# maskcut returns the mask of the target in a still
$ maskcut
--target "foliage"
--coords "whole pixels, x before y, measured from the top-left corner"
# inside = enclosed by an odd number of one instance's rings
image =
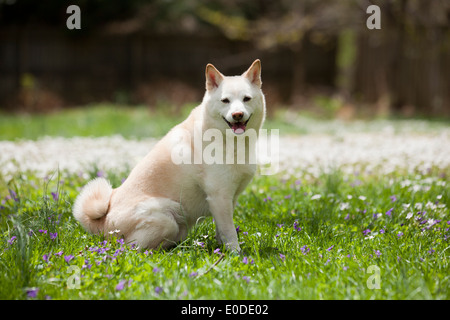
[[[124,242],[113,232],[104,236],[87,234],[72,216],[72,205],[82,186],[99,174],[99,168],[93,166],[83,172],[57,171],[43,178],[31,171],[23,171],[0,178],[0,299],[310,299],[450,299],[450,245],[450,190],[448,186],[449,167],[432,166],[425,170],[408,171],[393,169],[387,174],[380,174],[380,169],[344,171],[339,167],[316,174],[309,172],[306,167],[272,176],[256,176],[239,199],[234,218],[243,254],[235,255],[225,250],[216,242],[214,222],[209,216],[201,219],[185,240],[170,250],[142,250]],[[151,120],[162,123],[165,131],[170,124],[169,116],[145,118],[146,111],[108,108],[104,106],[90,111],[92,136],[108,134],[111,129],[93,125],[103,117],[112,121],[117,130],[132,136],[131,125],[110,120],[117,117],[128,123]],[[48,115],[48,119],[31,120],[35,136],[43,122],[52,127],[59,121],[68,127],[67,118],[76,123],[82,117],[79,109],[56,115]],[[116,188],[122,183],[127,173],[102,172]],[[302,130],[327,126],[327,130],[334,130],[327,124],[313,121],[309,128],[302,122]],[[419,130],[435,134],[430,125]],[[380,270],[379,278],[373,270]],[[268,123],[279,128],[277,123]]]
[[[405,176],[395,173],[388,177],[380,177],[376,173],[356,176],[345,176],[342,172],[336,171],[312,180],[300,172],[288,179],[277,177],[257,177],[241,197],[235,213],[235,220],[243,252],[241,256],[230,254],[218,245],[214,236],[214,225],[211,218],[206,218],[191,231],[187,239],[171,250],[141,250],[123,242],[112,234],[108,238],[87,234],[71,216],[71,207],[80,187],[86,183],[85,179],[62,172],[45,180],[38,179],[29,172],[18,174],[9,181],[0,185],[2,204],[0,208],[0,221],[2,249],[0,254],[1,278],[0,298],[6,299],[449,299],[449,228],[448,213],[450,194],[445,180],[433,174],[422,176]],[[380,268],[380,289],[373,289],[369,266]],[[120,184],[120,178],[109,175],[115,187]],[[222,253],[226,255],[213,268]]]

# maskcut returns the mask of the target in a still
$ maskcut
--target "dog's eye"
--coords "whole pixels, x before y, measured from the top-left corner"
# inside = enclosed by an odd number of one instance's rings
[[[222,102],[226,104],[230,103],[230,100],[227,98],[225,98],[221,100]]]
[[[245,96],[243,99],[244,102],[247,102],[251,100],[251,97]]]

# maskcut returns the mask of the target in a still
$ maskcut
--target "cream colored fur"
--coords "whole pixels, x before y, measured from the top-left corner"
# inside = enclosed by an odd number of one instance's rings
[[[243,164],[223,164],[187,163],[175,164],[172,158],[173,147],[182,146],[196,152],[192,138],[195,133],[204,133],[209,129],[218,129],[223,135],[230,134],[230,128],[240,127],[233,118],[237,114],[242,114],[242,121],[248,121],[245,127],[246,134],[235,135],[237,140],[245,138],[247,132],[251,129],[258,133],[265,118],[265,100],[261,88],[261,63],[257,59],[242,76],[225,77],[210,63],[206,69],[206,92],[202,103],[191,112],[187,119],[172,129],[166,136],[161,139],[140,163],[135,167],[122,185],[113,190],[107,180],[98,178],[88,183],[77,198],[73,210],[74,216],[85,229],[93,233],[107,233],[116,229],[129,243],[135,242],[142,248],[169,247],[186,238],[189,229],[202,217],[212,215],[216,225],[216,238],[228,248],[235,251],[240,251],[239,245],[233,219],[233,212],[239,195],[251,180],[256,170],[256,164],[247,162]],[[245,150],[254,149],[254,144],[248,143]],[[233,153],[237,152],[235,143]]]

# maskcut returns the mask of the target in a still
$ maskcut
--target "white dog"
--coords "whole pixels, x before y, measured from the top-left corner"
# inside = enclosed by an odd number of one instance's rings
[[[141,248],[167,248],[186,238],[189,229],[202,217],[212,214],[216,225],[216,239],[230,250],[240,251],[236,230],[233,221],[233,213],[237,199],[253,177],[256,170],[256,164],[246,159],[245,162],[229,163],[230,156],[233,161],[244,139],[244,150],[252,152],[255,145],[250,138],[245,138],[252,131],[258,135],[265,117],[265,99],[261,89],[261,62],[257,59],[243,75],[230,77],[222,75],[212,64],[206,66],[206,91],[202,103],[192,110],[188,118],[168,132],[133,170],[125,181],[120,187],[113,189],[108,181],[102,178],[93,179],[83,189],[74,204],[73,215],[86,230],[98,234],[118,230],[128,243],[136,243]],[[226,160],[206,164],[201,155],[206,147],[202,139],[199,147],[194,136],[205,137],[209,130],[214,130],[215,143],[223,143],[223,150],[227,150]],[[172,159],[178,154],[173,150],[184,151],[184,159],[195,161],[178,163]],[[221,134],[224,139],[218,139],[217,133]]]

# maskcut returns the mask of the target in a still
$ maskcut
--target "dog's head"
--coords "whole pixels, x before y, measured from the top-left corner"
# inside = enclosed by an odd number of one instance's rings
[[[249,128],[259,131],[265,116],[265,100],[261,88],[262,83],[261,78],[261,64],[260,60],[255,60],[248,70],[239,76],[225,76],[216,69],[212,64],[208,64],[206,68],[206,93],[204,99],[204,103],[208,117],[214,120],[215,127],[222,130],[231,129],[234,134],[239,135],[243,134]]]

